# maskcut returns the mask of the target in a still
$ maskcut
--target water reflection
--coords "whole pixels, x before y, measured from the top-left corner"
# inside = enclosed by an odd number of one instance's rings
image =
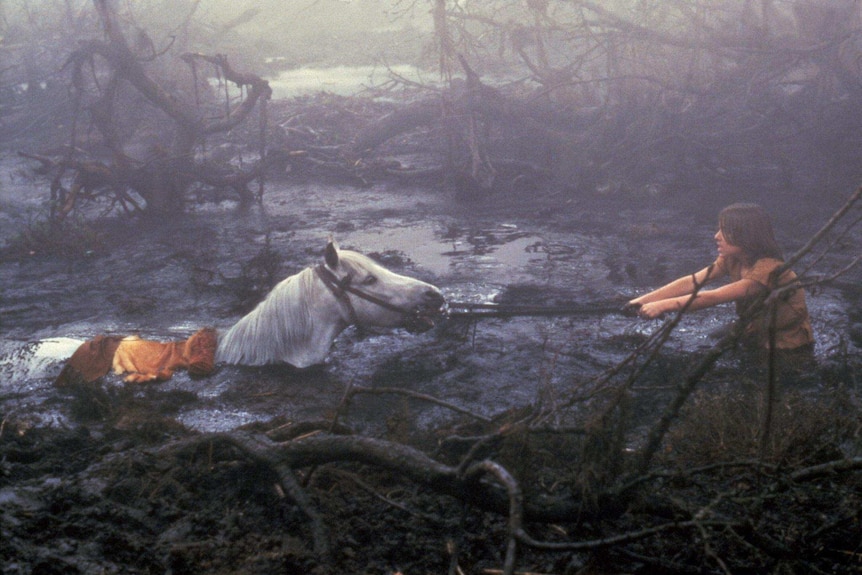
[[[506,282],[523,275],[525,266],[546,260],[546,255],[537,247],[543,244],[542,238],[506,224],[491,228],[467,229],[441,228],[420,223],[409,228],[373,229],[351,232],[344,237],[342,244],[350,244],[364,252],[385,251],[395,249],[403,253],[416,265],[438,276],[467,275],[474,277],[480,272],[484,280],[492,282]]]
[[[354,95],[366,88],[380,87],[391,80],[391,73],[416,82],[427,82],[428,78],[424,78],[422,72],[416,67],[409,65],[396,65],[389,68],[378,66],[338,66],[323,68],[304,67],[284,71],[269,80],[274,99],[283,99],[312,94],[323,91],[342,96]]]

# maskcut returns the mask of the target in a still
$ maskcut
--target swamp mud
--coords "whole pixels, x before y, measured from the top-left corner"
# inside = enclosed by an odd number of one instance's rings
[[[4,573],[417,573],[499,573],[506,544],[505,517],[466,509],[463,503],[373,467],[352,465],[311,466],[298,475],[328,529],[330,561],[321,563],[310,520],[283,487],[273,467],[218,441],[182,448],[189,437],[239,430],[272,435],[313,421],[367,437],[414,444],[443,459],[470,437],[533,408],[554,411],[618,365],[663,324],[608,311],[635,295],[700,267],[714,258],[713,235],[718,208],[742,197],[647,199],[635,204],[604,196],[565,201],[548,192],[525,201],[507,197],[462,204],[440,190],[382,184],[368,187],[270,182],[261,204],[242,207],[229,201],[191,206],[173,219],[102,218],[76,228],[75,250],[16,253],[0,262],[0,504],[0,561]],[[52,380],[80,341],[102,334],[133,334],[164,341],[185,338],[206,325],[225,330],[255,305],[277,281],[319,261],[330,235],[343,247],[369,254],[390,269],[438,285],[449,301],[586,307],[582,315],[445,320],[424,333],[348,329],[337,338],[324,365],[313,368],[219,366],[212,376],[196,379],[183,372],[160,384],[131,385],[110,374],[95,384],[56,389]],[[783,406],[815,412],[823,427],[853,420],[847,400],[856,398],[862,326],[857,270],[808,295],[816,341],[815,364],[807,366]],[[686,315],[633,388],[622,451],[634,453],[688,371],[734,317],[733,309],[723,306]],[[832,527],[820,543],[817,565],[859,566],[859,477],[826,491],[791,485],[763,505],[763,517],[805,531],[825,513]],[[677,567],[703,552],[704,546],[669,530],[660,543],[560,552],[524,550],[519,565],[534,572],[575,573],[592,565],[646,573],[662,556]],[[750,356],[731,350],[706,377],[694,406],[715,414],[720,396],[734,399],[741,414],[762,399],[764,370]],[[524,482],[540,484],[562,468],[573,444],[563,434],[509,441],[497,453]],[[2,157],[2,229],[7,243],[36,226],[37,187],[24,177],[21,159]],[[779,239],[789,254],[819,228],[837,206],[810,205],[776,215]],[[632,509],[607,518],[558,520],[536,530],[547,539],[574,532],[584,539],[599,539],[612,520],[617,531],[645,529]],[[809,464],[859,456],[858,429],[840,433],[840,444],[815,431],[806,441],[825,444],[799,458]],[[699,428],[687,421],[676,428],[667,446],[699,465],[728,458],[693,445]],[[752,421],[714,421],[729,443],[744,444]],[[582,425],[584,410],[561,410],[555,426]],[[761,559],[735,547],[718,551],[755,568]],[[701,506],[697,481],[684,480],[677,488]],[[582,481],[569,472],[567,489]],[[414,394],[375,393],[386,388]]]

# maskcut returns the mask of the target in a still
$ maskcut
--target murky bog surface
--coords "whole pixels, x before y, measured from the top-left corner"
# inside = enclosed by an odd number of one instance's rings
[[[661,325],[612,312],[636,294],[705,265],[713,258],[714,209],[702,214],[667,206],[622,208],[611,201],[556,205],[552,202],[463,205],[438,190],[271,184],[261,205],[243,209],[229,203],[189,208],[188,213],[157,221],[110,219],[95,224],[93,249],[73,257],[39,253],[0,264],[2,326],[0,332],[0,411],[36,425],[76,425],[74,393],[51,385],[62,365],[80,341],[102,334],[134,334],[163,341],[183,339],[205,325],[225,331],[255,304],[275,282],[321,261],[326,239],[332,235],[343,247],[369,254],[391,270],[436,284],[451,302],[500,302],[536,306],[578,306],[584,313],[566,316],[442,320],[430,331],[348,329],[337,338],[324,365],[313,368],[220,366],[212,376],[195,379],[183,371],[164,383],[132,385],[111,374],[101,384],[108,394],[127,393],[195,430],[225,430],[278,417],[290,421],[330,418],[340,407],[348,386],[401,389],[432,396],[484,417],[508,408],[563,399],[630,354],[635,346]],[[852,335],[860,306],[852,292],[839,287],[821,290],[809,298],[821,362],[859,353]],[[445,421],[453,412],[438,405],[390,394],[355,396],[339,421],[371,433],[386,427],[396,415],[428,427]],[[732,321],[732,309],[723,307],[687,316],[664,349],[663,362],[650,376],[652,385],[669,384],[700,351],[712,345],[711,333]],[[15,182],[3,192],[3,238],[12,238],[37,208],[25,183]],[[731,373],[736,358],[726,360]]]

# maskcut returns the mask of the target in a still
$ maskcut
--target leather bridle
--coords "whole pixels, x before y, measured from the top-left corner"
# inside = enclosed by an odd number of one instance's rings
[[[333,272],[320,263],[313,269],[337,300],[343,302],[347,307],[351,323],[356,325],[361,326],[354,307],[348,294],[352,294],[364,300],[375,304],[388,310],[407,316],[417,315],[418,311],[401,307],[365,292],[352,285],[352,274],[346,275],[343,279],[339,279]]]

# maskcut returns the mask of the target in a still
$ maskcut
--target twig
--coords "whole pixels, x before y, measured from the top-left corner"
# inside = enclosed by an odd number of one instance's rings
[[[563,542],[551,542],[535,540],[522,531],[517,534],[518,540],[524,544],[537,549],[560,551],[581,551],[592,550],[625,544],[670,531],[698,528],[702,526],[717,526],[724,527],[737,525],[737,523],[726,521],[706,521],[688,520],[683,522],[669,523],[643,529],[592,540]]]
[[[10,414],[6,414],[3,419],[0,423],[0,439],[2,439],[5,429],[5,428],[10,416]]]
[[[321,516],[317,511],[308,496],[295,478],[293,469],[284,463],[273,466],[279,477],[283,489],[293,500],[310,521],[315,552],[325,561],[329,561],[331,557],[328,530]]]
[[[821,254],[809,262],[799,275],[804,275],[807,271],[811,269],[825,257],[831,250],[835,246],[847,237],[852,229],[862,221],[862,215],[855,220],[847,224],[844,230],[843,230],[835,236],[831,238]]]
[[[745,467],[750,467],[762,470],[771,471],[775,470],[777,466],[770,464],[766,464],[758,460],[744,460],[738,461],[718,462],[686,470],[685,472],[656,471],[633,478],[613,490],[614,494],[620,496],[633,489],[645,483],[659,479],[669,479],[693,476],[717,470],[721,470]]]
[[[381,501],[388,505],[411,515],[441,526],[449,525],[447,521],[441,517],[421,512],[410,508],[380,493],[370,485],[361,480],[357,475],[340,469],[331,468],[325,470],[350,480],[362,489]]]
[[[823,276],[818,276],[810,278],[810,281],[801,281],[802,288],[813,286],[817,286],[830,283],[847,273],[859,263],[862,259],[862,254],[853,259],[850,263],[831,274]]]
[[[728,568],[726,562],[719,557],[713,548],[709,541],[709,534],[702,524],[698,524],[697,527],[703,541],[704,553],[715,561],[726,575],[732,575],[731,571]]]
[[[862,186],[860,186],[850,197],[844,205],[836,211],[823,227],[810,238],[808,242],[788,259],[779,269],[778,274],[792,267],[803,257],[812,250],[815,245],[832,229],[862,196]]]
[[[628,356],[612,368],[602,374],[593,381],[598,388],[585,397],[571,398],[566,406],[570,407],[578,400],[582,401],[590,398],[605,390],[605,385],[628,365],[633,364],[639,358],[648,353],[643,362],[635,368],[621,387],[617,390],[616,397],[609,409],[614,409],[626,392],[631,389],[642,373],[654,360],[669,338],[672,332],[680,322],[684,314],[688,309],[705,283],[699,284],[694,281],[694,290],[689,298],[672,319],[667,321],[643,343]],[[706,279],[708,281],[711,274],[711,267]]]
[[[670,426],[700,381],[709,371],[718,359],[728,350],[733,347],[743,334],[745,322],[739,321],[733,328],[729,334],[724,337],[708,351],[705,355],[689,372],[674,398],[666,408],[660,419],[648,434],[646,445],[641,450],[639,463],[637,469],[638,474],[644,474]]]
[[[482,570],[482,573],[489,575],[501,575],[505,572],[502,571],[504,570],[487,568]],[[540,573],[536,572],[522,571],[515,571],[513,575],[550,575],[548,574]]]
[[[470,479],[485,474],[493,475],[505,488],[509,499],[509,509],[508,540],[502,575],[513,575],[516,558],[518,534],[522,532],[523,508],[523,494],[519,484],[511,474],[503,467],[497,463],[486,459],[469,467],[464,474],[465,479]]]
[[[172,451],[179,448],[204,444],[211,450],[216,442],[222,441],[235,448],[239,449],[247,457],[271,467],[278,476],[283,490],[291,498],[310,521],[315,552],[326,562],[331,559],[328,531],[321,516],[316,510],[310,499],[294,476],[294,470],[290,461],[279,457],[273,452],[273,447],[279,445],[273,443],[263,436],[235,433],[220,433],[207,436],[195,437],[164,448]]]
[[[773,415],[775,404],[778,400],[777,393],[777,352],[775,347],[777,331],[777,306],[774,302],[768,304],[769,321],[768,326],[768,355],[767,382],[765,402],[765,409],[761,424],[760,451],[760,458],[763,462],[766,457],[767,447],[771,436]],[[768,302],[773,295],[767,298]]]
[[[491,418],[475,413],[461,407],[429,395],[398,388],[387,387],[375,388],[371,388],[360,386],[350,386],[346,392],[346,402],[350,400],[352,396],[361,393],[378,395],[391,394],[402,395],[435,404],[447,408],[451,410],[471,417],[487,423],[492,421]]]
[[[813,466],[798,470],[789,476],[795,481],[807,481],[844,472],[862,470],[862,457],[856,457],[847,459],[839,460]]]

